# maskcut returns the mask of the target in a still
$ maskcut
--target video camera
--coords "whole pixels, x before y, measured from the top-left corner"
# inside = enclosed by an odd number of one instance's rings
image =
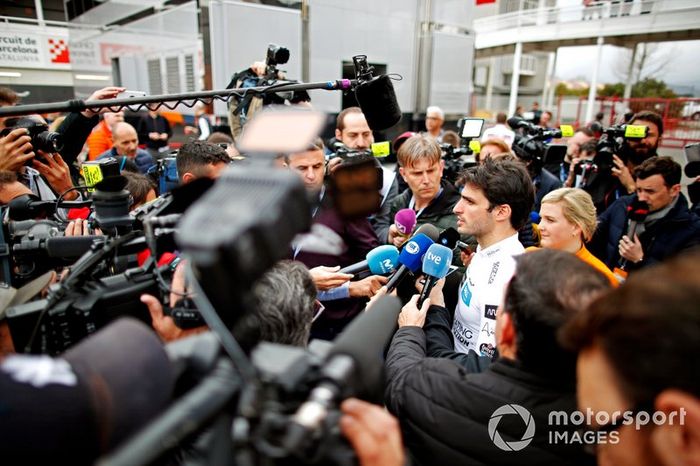
[[[120,177],[109,177],[95,185],[93,197],[93,225],[115,234],[104,236],[62,237],[62,224],[47,220],[6,221],[9,254],[3,264],[4,282],[18,286],[51,269],[72,264],[68,277],[50,289],[48,298],[9,308],[7,317],[12,337],[18,351],[38,353],[59,354],[117,318],[128,315],[150,324],[150,314],[139,298],[145,292],[168,300],[169,283],[178,260],[173,254],[177,250],[174,238],[175,225],[184,211],[213,184],[207,179],[196,180],[130,212],[128,193],[122,188],[126,180]],[[166,310],[184,329],[204,323],[184,301]],[[139,267],[136,256],[148,249],[151,257]],[[163,263],[164,253],[170,253],[168,262]]]
[[[596,147],[596,157],[594,161],[598,169],[611,169],[613,166],[613,154],[618,156],[625,162],[628,160],[631,149],[627,143],[629,139],[642,139],[647,137],[649,128],[643,125],[617,125],[602,130],[602,134]]]
[[[583,187],[588,185],[589,177],[594,173],[602,174],[607,176],[611,176],[614,166],[613,155],[617,155],[624,163],[630,158],[631,150],[628,144],[628,140],[633,139],[644,139],[648,134],[648,127],[641,125],[617,125],[601,130],[601,136],[596,146],[596,154],[592,160],[581,160],[574,168],[574,172],[577,177],[576,187]]]
[[[528,169],[532,175],[537,175],[546,163],[545,156],[547,149],[547,140],[562,138],[562,133],[560,129],[545,128],[537,125],[518,117],[511,117],[507,122],[510,127],[516,132],[515,139],[512,146],[513,150],[517,157],[528,163]]]
[[[460,145],[457,149],[450,144],[444,143],[440,144],[443,159],[445,163],[443,174],[443,178],[455,184],[461,172],[466,169],[476,165],[476,160],[472,157],[473,153],[470,143],[473,139],[480,137],[484,123],[484,119],[464,117],[458,121],[457,125],[460,138]]]

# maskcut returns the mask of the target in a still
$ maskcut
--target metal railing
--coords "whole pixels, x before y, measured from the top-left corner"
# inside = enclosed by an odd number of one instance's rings
[[[626,18],[643,15],[654,15],[676,11],[689,10],[697,12],[700,7],[697,1],[689,0],[615,0],[591,2],[586,5],[572,5],[560,7],[549,7],[534,9],[525,9],[514,12],[481,18],[474,21],[474,28],[477,34],[511,29],[515,28],[585,21],[608,20],[615,21]]]
[[[676,98],[672,99],[656,98],[635,98],[625,99],[618,97],[597,97],[595,104],[595,112],[603,113],[603,125],[608,126],[619,123],[625,112],[630,111],[634,113],[646,110],[651,110],[661,115],[663,119],[664,131],[661,145],[666,147],[681,148],[689,143],[700,142],[700,99],[694,98]],[[560,97],[557,103],[556,120],[560,124],[572,124],[577,127],[586,124],[583,117],[586,113],[587,97]]]

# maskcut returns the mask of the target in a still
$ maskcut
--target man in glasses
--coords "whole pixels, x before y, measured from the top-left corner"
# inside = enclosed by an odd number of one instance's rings
[[[595,450],[600,465],[700,465],[700,360],[697,356],[700,351],[700,252],[696,251],[674,260],[645,269],[630,277],[623,286],[592,303],[588,311],[578,315],[562,330],[562,341],[569,349],[578,351],[577,382],[579,411],[591,413],[588,429],[596,433],[598,440]]]

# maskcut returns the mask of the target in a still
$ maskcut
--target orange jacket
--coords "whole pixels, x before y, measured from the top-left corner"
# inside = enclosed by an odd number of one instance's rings
[[[88,149],[88,160],[95,160],[99,155],[112,148],[113,144],[112,134],[110,129],[103,120],[99,123],[88,137],[87,141]]]

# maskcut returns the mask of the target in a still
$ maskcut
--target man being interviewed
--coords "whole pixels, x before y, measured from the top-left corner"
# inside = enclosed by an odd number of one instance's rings
[[[462,187],[461,198],[454,208],[457,219],[457,228],[461,235],[472,235],[477,239],[478,247],[468,267],[461,287],[453,321],[454,350],[463,353],[473,350],[482,356],[493,357],[495,350],[495,317],[503,292],[515,269],[515,256],[525,251],[518,239],[518,231],[528,219],[534,200],[534,189],[528,173],[521,163],[505,160],[494,160],[486,159],[483,164],[469,169],[463,175],[460,181]]]

